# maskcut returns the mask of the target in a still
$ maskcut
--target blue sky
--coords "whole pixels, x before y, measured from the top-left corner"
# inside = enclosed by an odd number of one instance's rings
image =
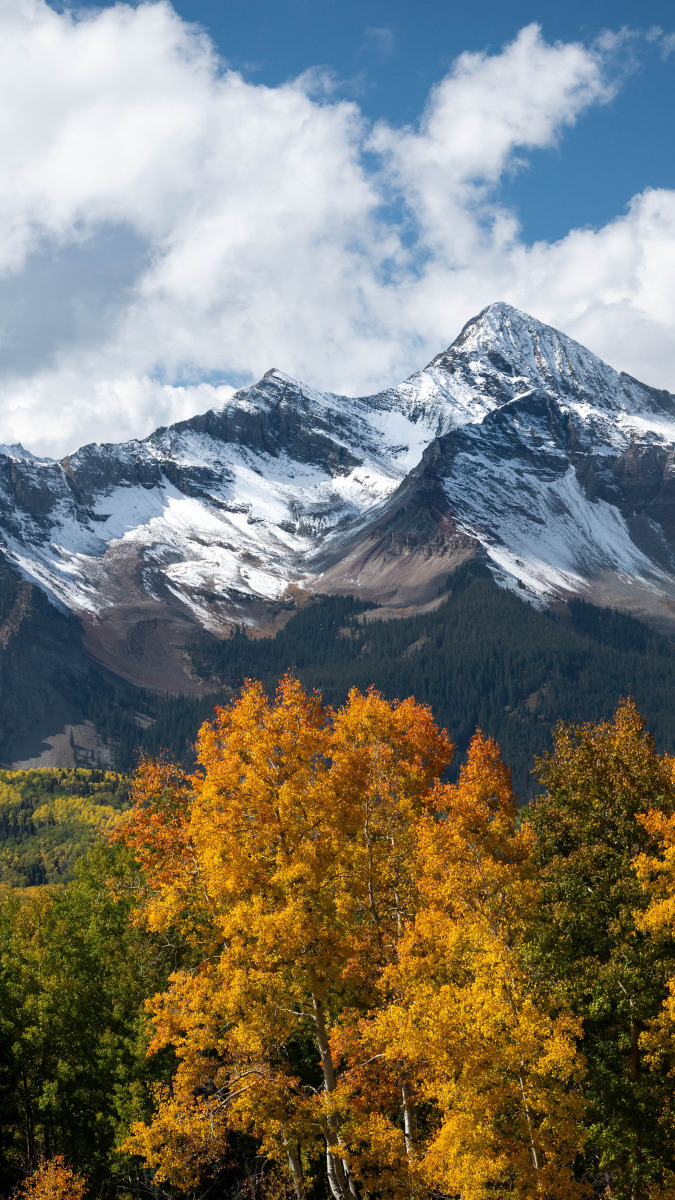
[[[93,6],[37,0],[0,0],[0,128],[0,441],[22,440],[42,452],[61,453],[84,441],[133,436],[212,405],[274,365],[315,385],[356,394],[398,381],[449,343],[469,317],[492,300],[505,299],[562,328],[618,367],[675,391],[675,160],[672,129],[675,94],[675,14],[671,1],[547,4],[356,0],[154,0]]]
[[[399,123],[417,122],[432,86],[446,74],[455,58],[464,51],[496,50],[526,25],[538,21],[548,41],[591,41],[606,29],[675,31],[675,7],[671,0],[612,0],[611,4],[568,0],[562,3],[521,0],[483,0],[479,3],[430,0],[228,0],[179,0],[174,7],[188,20],[200,22],[209,31],[227,62],[250,78],[275,86],[311,67],[329,67],[343,83],[344,94],[354,96],[365,114]],[[536,155],[531,169],[517,174],[505,191],[518,210],[527,237],[562,237],[572,226],[607,222],[643,187],[675,187],[675,151],[673,129],[675,110],[675,62],[666,60],[655,45],[652,53],[641,54],[623,68],[631,75],[625,88],[608,107],[587,113],[559,150]]]

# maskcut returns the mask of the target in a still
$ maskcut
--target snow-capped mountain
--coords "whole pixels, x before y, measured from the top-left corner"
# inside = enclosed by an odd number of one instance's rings
[[[310,389],[273,369],[257,384],[239,391],[222,407],[124,445],[88,445],[59,462],[38,459],[20,446],[0,446],[0,537],[5,556],[54,600],[80,616],[95,656],[124,676],[159,686],[180,686],[181,648],[197,625],[222,633],[233,623],[266,624],[290,609],[302,591],[353,591],[394,609],[434,602],[455,565],[474,555],[482,556],[500,583],[523,588],[538,603],[575,593],[667,621],[675,609],[675,398],[618,373],[572,339],[501,302],[471,320],[451,347],[404,383],[372,397],[350,398]],[[151,667],[169,648],[176,662],[176,680]]]
[[[405,602],[405,583],[396,557],[407,544],[409,598],[418,601],[447,575],[444,555],[450,565],[478,546],[499,583],[521,587],[536,602],[577,594],[595,602],[626,608],[659,623],[672,621],[674,550],[675,397],[617,372],[574,341],[505,304],[494,304],[469,323],[454,344],[415,379],[432,379],[447,401],[443,432],[425,448],[420,462],[371,522],[368,532],[345,541],[340,561],[327,568],[327,582],[350,579],[353,589],[378,600],[384,578],[391,575],[394,601]],[[435,517],[425,536],[415,544],[415,526],[433,510]]]

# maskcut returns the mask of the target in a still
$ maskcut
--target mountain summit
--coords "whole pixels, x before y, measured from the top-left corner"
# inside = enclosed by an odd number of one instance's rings
[[[454,568],[468,559],[479,559],[502,584],[542,605],[572,595],[630,610],[658,624],[670,624],[675,607],[675,397],[618,373],[571,338],[500,301],[470,320],[451,346],[401,385],[369,397],[349,398],[309,388],[274,369],[216,409],[129,443],[86,446],[59,462],[37,459],[19,447],[0,447],[0,539],[4,560],[82,622],[90,650],[100,662],[133,682],[180,690],[192,687],[183,649],[202,627],[219,636],[235,625],[274,627],[306,593],[351,592],[381,604],[383,616],[435,604]]]

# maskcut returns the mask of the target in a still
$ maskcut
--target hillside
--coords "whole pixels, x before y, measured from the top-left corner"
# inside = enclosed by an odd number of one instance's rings
[[[74,866],[101,833],[112,828],[119,816],[128,806],[128,781],[117,773],[92,769],[0,771],[0,885],[24,888],[47,884],[65,884],[73,878]]]

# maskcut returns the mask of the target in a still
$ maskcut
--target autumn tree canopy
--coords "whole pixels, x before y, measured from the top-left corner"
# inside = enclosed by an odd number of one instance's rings
[[[75,1171],[66,1163],[62,1155],[55,1155],[52,1159],[42,1162],[26,1179],[20,1189],[21,1200],[84,1200],[87,1184],[86,1177]]]
[[[473,739],[457,785],[436,784],[432,812],[422,816],[417,826],[416,854],[419,908],[401,943],[398,959],[383,975],[381,1006],[362,1023],[364,1045],[379,1052],[404,1081],[415,1110],[435,1117],[411,1120],[409,1137],[418,1174],[425,1183],[464,1200],[500,1195],[569,1200],[590,1194],[587,1185],[574,1179],[573,1164],[585,1138],[581,1128],[583,1063],[575,1047],[582,1025],[537,975],[528,970],[527,934],[541,914],[541,896],[532,857],[532,829],[528,822],[520,824],[509,775],[495,742],[479,733]]]
[[[340,1114],[334,1100],[338,1077],[330,1042],[331,1030],[344,1007],[364,1009],[372,1002],[380,973],[395,955],[398,938],[416,906],[416,883],[411,871],[415,819],[425,810],[432,784],[451,759],[452,748],[425,708],[410,701],[392,705],[373,692],[365,696],[353,692],[339,713],[327,712],[316,695],[307,695],[296,680],[284,678],[273,701],[255,683],[201,732],[198,772],[188,780],[171,768],[148,763],[137,778],[135,810],[126,835],[145,870],[146,890],[141,917],[154,930],[178,927],[203,954],[197,969],[174,974],[169,990],[153,999],[154,1050],[171,1044],[179,1062],[172,1090],[160,1096],[156,1120],[134,1130],[129,1146],[142,1153],[162,1177],[177,1183],[223,1150],[229,1129],[240,1129],[258,1136],[267,1155],[287,1161],[299,1196],[304,1193],[306,1171],[323,1146],[329,1182],[336,1200],[346,1200],[355,1191],[354,1169],[343,1143]]]
[[[571,1170],[579,1140],[578,1103],[570,1091],[580,1066],[573,1060],[577,1023],[527,978],[521,952],[523,916],[538,904],[528,859],[530,833],[517,830],[514,797],[495,745],[478,735],[457,787],[441,784],[453,748],[426,708],[410,700],[390,704],[377,693],[352,691],[344,707],[333,712],[288,676],[270,701],[257,683],[201,730],[198,772],[186,777],[173,767],[147,762],[137,777],[134,809],[125,834],[144,871],[144,893],[136,918],[155,931],[178,929],[200,953],[197,967],[173,974],[169,988],[148,1002],[154,1030],[151,1051],[173,1046],[178,1064],[171,1087],[158,1092],[155,1119],[135,1126],[125,1148],[142,1155],[161,1178],[184,1187],[224,1153],[233,1131],[255,1135],[265,1155],[286,1164],[300,1198],[321,1156],[334,1200],[369,1194],[409,1195],[432,1185],[478,1198],[504,1185],[512,1196],[576,1196]]]

